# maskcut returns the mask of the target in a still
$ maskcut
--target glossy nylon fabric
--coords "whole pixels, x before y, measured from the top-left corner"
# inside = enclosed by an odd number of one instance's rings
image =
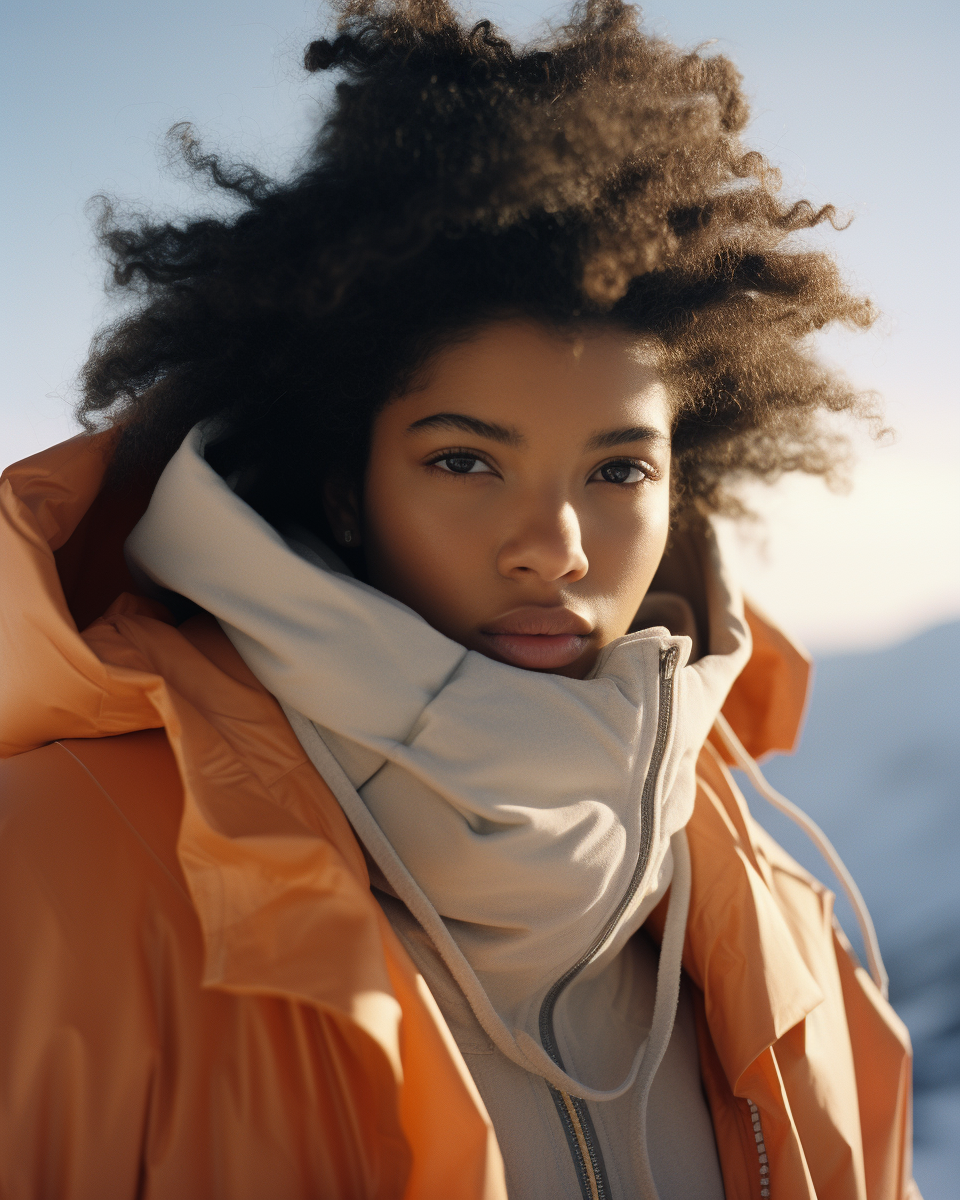
[[[545,992],[594,945],[627,895],[645,840],[650,848],[636,892],[603,946],[615,954],[645,919],[669,881],[670,840],[690,818],[695,790],[692,765],[728,691],[750,655],[750,642],[739,596],[723,576],[711,539],[702,548],[710,567],[710,653],[688,668],[690,640],[660,627],[629,634],[604,648],[589,679],[579,680],[521,670],[467,650],[439,633],[410,609],[368,586],[293,551],[203,460],[203,430],[197,427],[166,467],[144,516],[127,541],[127,557],[156,584],[185,596],[216,616],[247,664],[283,704],[348,743],[355,770],[351,780],[408,878],[392,878],[394,861],[367,845],[394,886],[414,880],[419,894],[409,901],[422,924],[442,916],[437,940],[479,1019],[507,1056],[573,1094],[601,1099],[601,1092],[559,1071],[539,1047],[538,1020]],[[639,1053],[610,1098],[631,1086],[641,1062]],[[655,784],[650,813],[641,813],[641,794]],[[669,653],[669,675],[660,669]]]
[[[147,493],[100,491],[111,438],[82,436],[8,469],[0,482],[0,869],[0,1192],[11,1200],[263,1200],[368,1200],[501,1200],[506,1191],[489,1120],[460,1055],[416,970],[370,893],[362,854],[334,797],[307,759],[279,708],[210,618],[199,616],[176,628],[163,608],[135,594],[119,549],[147,502]],[[832,897],[756,825],[718,750],[708,742],[696,762],[697,796],[687,830],[693,879],[683,964],[692,981],[701,1066],[728,1198],[760,1200],[760,1184],[748,1096],[759,1108],[775,1200],[917,1200],[910,1169],[910,1054],[907,1033],[831,924]],[[802,713],[810,664],[769,620],[750,608],[753,653],[724,705],[724,714],[752,756],[793,747]],[[645,924],[655,937],[662,924],[662,905]],[[674,591],[671,559],[657,584]]]
[[[99,495],[110,439],[79,437],[4,474],[0,489],[0,756],[0,956],[0,1194],[11,1200],[316,1200],[506,1199],[502,1165],[488,1116],[432,999],[371,897],[363,856],[338,805],[307,760],[281,712],[209,617],[176,628],[162,607],[131,595],[121,545],[147,497]],[[79,634],[68,603],[79,612],[110,613]]]

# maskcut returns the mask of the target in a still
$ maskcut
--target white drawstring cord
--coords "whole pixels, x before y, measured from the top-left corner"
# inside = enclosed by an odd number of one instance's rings
[[[647,1135],[647,1107],[653,1080],[665,1054],[673,1033],[679,1000],[683,948],[686,932],[692,882],[692,874],[689,848],[685,829],[680,829],[671,839],[674,862],[671,896],[661,945],[656,994],[651,1030],[637,1081],[637,1116],[638,1136],[634,1143],[634,1162],[640,1184],[642,1200],[659,1200],[650,1162]]]
[[[714,726],[724,745],[760,795],[804,830],[829,865],[850,901],[860,928],[872,978],[885,1000],[888,996],[888,977],[882,959],[874,926],[865,902],[855,882],[836,850],[819,826],[801,809],[778,792],[768,783],[754,759],[750,756],[722,714],[717,717]]]

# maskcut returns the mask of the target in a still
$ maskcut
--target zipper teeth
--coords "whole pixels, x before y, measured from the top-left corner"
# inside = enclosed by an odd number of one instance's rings
[[[659,707],[657,733],[653,752],[641,795],[641,842],[637,862],[628,888],[613,914],[589,948],[565,974],[553,985],[542,1003],[539,1020],[541,1040],[545,1050],[557,1065],[564,1069],[553,1031],[553,1013],[560,994],[576,975],[580,973],[606,941],[635,894],[646,868],[652,843],[653,809],[656,786],[665,749],[672,704],[672,681],[678,654],[677,648],[672,646],[661,652],[659,667]]]
[[[583,1136],[584,1143],[586,1147],[594,1186],[597,1193],[598,1200],[608,1200],[609,1194],[605,1176],[605,1172],[599,1150],[595,1142],[596,1135],[585,1100],[575,1097],[571,1097],[571,1103]]]
[[[583,1169],[581,1183],[581,1191],[585,1191],[583,1185],[586,1183],[585,1200],[607,1200],[608,1195],[605,1184],[588,1131],[582,1120],[580,1109],[582,1102],[561,1091],[551,1088],[555,1093],[555,1100],[559,1098],[558,1108],[562,1108],[561,1115],[565,1117],[575,1138],[578,1152]],[[588,1159],[591,1169],[587,1169]]]
[[[748,1098],[747,1103],[749,1107],[759,1163],[760,1187],[760,1196],[765,1200],[770,1197],[769,1176],[769,1165],[758,1107],[753,1101]]]
[[[554,1036],[553,1017],[559,994],[589,962],[606,941],[635,895],[647,866],[652,842],[654,798],[668,734],[673,698],[672,682],[679,651],[672,646],[661,651],[659,662],[659,702],[657,732],[650,764],[641,793],[641,840],[637,863],[627,889],[611,918],[589,948],[550,989],[541,1005],[539,1024],[542,1045],[549,1056],[562,1071],[565,1067]],[[562,1120],[573,1136],[568,1141],[580,1175],[587,1185],[584,1196],[589,1200],[595,1196],[602,1200],[609,1196],[605,1178],[592,1143],[592,1124],[585,1104],[549,1085]],[[583,1154],[582,1145],[588,1149],[589,1165]],[[762,1196],[769,1197],[769,1191],[763,1191]]]

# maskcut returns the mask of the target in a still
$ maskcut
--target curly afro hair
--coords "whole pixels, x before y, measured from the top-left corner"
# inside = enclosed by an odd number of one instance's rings
[[[305,51],[306,70],[339,72],[336,94],[298,175],[283,183],[201,152],[188,127],[178,129],[187,163],[241,205],[232,217],[118,224],[108,203],[99,228],[117,286],[140,298],[134,312],[98,334],[84,370],[80,417],[89,430],[109,424],[119,431],[115,471],[155,472],[198,420],[219,416],[229,430],[214,465],[244,481],[243,494],[269,521],[296,519],[326,534],[318,484],[331,472],[362,474],[372,419],[445,342],[497,317],[523,315],[560,327],[604,322],[652,340],[676,401],[674,463],[676,513],[737,512],[736,481],[797,470],[829,477],[845,447],[824,414],[867,411],[862,396],[815,357],[810,335],[834,321],[865,328],[875,317],[869,301],[850,293],[830,255],[798,244],[797,233],[836,218],[834,208],[780,200],[778,172],[739,139],[749,116],[739,74],[728,59],[684,52],[643,32],[635,7],[616,0],[590,0],[575,7],[568,22],[531,46],[514,46],[486,20],[469,27],[444,0],[338,0],[335,36],[315,41]]]

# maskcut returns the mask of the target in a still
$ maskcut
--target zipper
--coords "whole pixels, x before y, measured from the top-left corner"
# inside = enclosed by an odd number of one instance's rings
[[[760,1196],[765,1200],[770,1197],[768,1156],[763,1135],[761,1121],[757,1105],[748,1098],[747,1102],[749,1109],[758,1158],[760,1182]]]
[[[548,1083],[548,1087],[560,1117],[577,1176],[583,1200],[611,1200],[604,1163],[591,1118],[583,1100],[558,1090]]]
[[[588,949],[549,990],[541,1006],[539,1017],[539,1033],[544,1050],[561,1070],[566,1070],[555,1037],[554,1022],[555,1007],[561,993],[588,964],[612,934],[639,887],[649,860],[652,841],[655,794],[666,747],[673,707],[673,680],[680,651],[672,645],[660,652],[657,731],[652,756],[641,794],[641,842],[636,865],[626,892],[611,917]],[[610,1200],[611,1196],[602,1157],[586,1102],[548,1085],[564,1129],[580,1184],[583,1200]]]

